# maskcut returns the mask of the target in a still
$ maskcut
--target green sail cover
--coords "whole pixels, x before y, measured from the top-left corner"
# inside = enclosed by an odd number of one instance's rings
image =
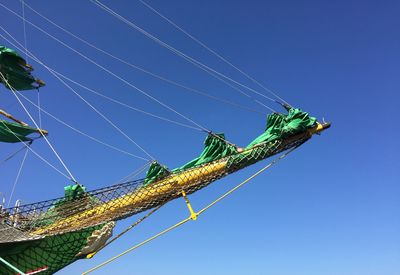
[[[146,185],[152,182],[168,175],[171,173],[166,166],[160,165],[158,162],[154,161],[150,166],[148,170],[144,181]]]
[[[267,126],[265,132],[259,136],[249,144],[246,148],[250,148],[258,144],[266,142],[270,142],[278,139],[282,139],[292,135],[306,131],[307,129],[315,126],[317,119],[304,112],[297,108],[291,108],[287,115],[276,113],[270,114],[267,118]]]
[[[37,89],[45,84],[40,80],[35,79],[31,74],[32,69],[21,56],[19,56],[17,52],[9,48],[0,45],[0,71],[6,79],[9,85],[11,85],[14,89],[19,90],[26,90]],[[0,78],[0,83],[4,83],[5,87],[9,89],[8,85],[5,84],[2,78]]]
[[[209,134],[206,139],[204,143],[205,147],[203,151],[199,157],[178,168],[174,169],[173,171],[185,170],[205,163],[209,162],[237,153],[237,149],[233,146],[224,142],[226,136],[222,133],[220,134]]]
[[[28,126],[24,126],[20,124],[3,120],[0,120],[0,142],[16,143],[19,142],[30,141],[33,140],[27,136],[38,131],[37,129]]]

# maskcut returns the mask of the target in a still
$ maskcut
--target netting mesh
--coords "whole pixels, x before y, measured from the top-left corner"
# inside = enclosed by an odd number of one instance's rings
[[[121,219],[154,207],[181,196],[182,190],[190,194],[204,187],[214,181],[228,174],[304,142],[309,136],[302,134],[288,140],[276,140],[270,143],[258,145],[249,150],[186,170],[176,172],[151,184],[145,186],[143,180],[132,181],[100,189],[85,193],[69,201],[62,198],[35,203],[9,209],[2,214],[3,223],[11,225],[13,229],[0,228],[1,236],[1,242],[15,241],[15,228],[20,232],[30,232],[30,238],[59,234],[78,230],[100,224],[109,221]]]
[[[163,204],[169,201],[182,196],[182,191],[189,195],[218,179],[241,169],[256,162],[301,144],[310,138],[310,134],[306,132],[287,139],[278,139],[272,142],[260,144],[242,152],[185,170],[177,171],[163,178],[157,179],[153,183],[146,185],[143,180],[132,181],[84,193],[70,200],[63,198],[55,199],[8,209],[1,214],[0,219],[3,224],[0,228],[0,249],[9,244],[16,247],[24,246],[24,241],[29,244],[37,243],[37,245],[28,245],[29,249],[22,253],[7,254],[6,258],[21,267],[21,261],[26,269],[39,268],[43,264],[49,265],[48,261],[41,261],[49,257],[45,255],[49,253],[58,258],[58,265],[54,264],[52,270],[58,269],[77,259],[75,256],[86,244],[88,236],[107,222],[122,219]],[[69,247],[67,253],[63,247],[63,243]]]

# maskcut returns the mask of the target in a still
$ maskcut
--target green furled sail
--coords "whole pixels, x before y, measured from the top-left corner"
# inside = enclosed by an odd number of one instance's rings
[[[282,139],[295,134],[306,130],[316,125],[317,120],[315,117],[311,117],[308,113],[301,110],[297,108],[290,108],[287,115],[275,113],[268,115],[267,120],[267,124],[265,132],[252,141],[246,148],[250,148],[258,144],[266,142],[271,142],[277,139]]]
[[[248,149],[259,144],[272,142],[279,139],[284,139],[289,136],[306,131],[306,130],[315,126],[317,121],[316,117],[311,117],[308,113],[296,108],[288,108],[288,114],[275,113],[268,115],[266,128],[264,132],[250,143],[245,149]],[[226,157],[232,156],[232,159],[240,158],[244,155],[238,154],[238,148],[230,144],[225,141],[225,135],[221,133],[222,134],[209,134],[204,142],[205,147],[200,156],[180,167],[173,170],[175,172],[189,169],[202,164]]]
[[[153,162],[152,162],[146,174],[144,181],[146,185],[150,183],[160,179],[171,174],[171,170],[170,172],[167,167],[162,165],[155,161]]]
[[[18,123],[2,120],[0,120],[0,142],[14,143],[23,142],[28,142],[33,140],[29,135],[40,132],[38,129],[23,125]]]
[[[218,134],[209,134],[204,142],[205,147],[200,156],[196,158],[182,166],[173,170],[174,171],[179,171],[189,169],[196,166],[218,159],[237,153],[237,149],[233,145],[229,144],[225,141],[225,135],[222,133]]]
[[[3,83],[6,88],[10,89],[10,85],[14,90],[30,90],[39,88],[45,85],[43,81],[38,79],[31,75],[32,67],[26,63],[26,61],[14,50],[1,45],[0,46],[0,83]]]

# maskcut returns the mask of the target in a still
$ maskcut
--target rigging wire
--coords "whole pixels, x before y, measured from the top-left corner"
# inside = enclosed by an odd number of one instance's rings
[[[276,103],[281,104],[280,102],[257,91],[249,87],[244,84],[234,80],[224,74],[219,72],[212,68],[180,51],[151,34],[146,31],[124,17],[117,13],[113,10],[104,4],[97,0],[88,0],[97,6],[104,10],[129,26],[134,29],[138,31],[147,37],[163,47],[169,50],[175,54],[181,57],[190,63],[201,69],[214,77],[217,75],[238,85],[248,90],[269,100]],[[247,96],[257,103],[254,98],[249,95]],[[272,108],[268,107],[268,109],[273,110]]]
[[[37,128],[40,130],[40,128],[32,116],[23,103],[18,96],[15,89],[10,85],[4,75],[0,72],[0,76],[3,81],[10,89],[13,93],[13,94],[23,109],[35,126]],[[55,149],[48,139],[45,135],[42,135],[48,145],[53,152],[64,168],[69,175],[71,180],[75,182],[77,182],[71,172],[68,168],[65,163]]]
[[[89,102],[84,98],[69,85],[56,74],[45,64],[29,51],[31,58],[44,67],[55,77],[65,86],[71,91],[80,99],[100,116],[106,121],[121,134],[131,142],[134,144],[147,155],[151,158],[149,159],[154,159],[147,151],[130,137],[121,129],[114,123],[96,108]],[[18,49],[20,48],[7,39],[2,35],[0,33],[0,36],[16,48]],[[4,31],[10,36],[12,37],[5,29],[0,26],[0,28]],[[13,40],[16,41],[15,37]]]
[[[20,139],[5,123],[0,120],[0,123],[4,123],[3,124],[18,140],[30,151],[41,160],[53,169],[63,176],[69,180],[74,181],[73,179],[61,171],[53,165],[43,157],[34,150],[31,147],[31,143],[27,143]]]
[[[114,150],[124,154],[143,160],[147,161],[147,159],[128,152],[98,139],[86,133],[85,133],[78,129],[72,126],[64,121],[53,115],[44,109],[42,109],[42,112],[48,116],[52,118],[61,124],[82,135],[96,142]],[[31,104],[36,107],[38,106],[34,103],[34,102],[30,100],[21,93],[18,94]]]
[[[34,27],[41,32],[45,34],[62,45],[66,47],[80,56],[86,60],[119,80],[137,91],[143,95],[149,98],[162,106],[167,109],[171,111],[197,126],[200,129],[206,132],[210,131],[198,123],[176,110],[172,107],[164,103],[147,92],[139,88],[125,79],[119,76],[115,73],[108,69],[82,53],[70,46],[65,43],[38,26],[28,20],[24,20],[29,24]],[[20,18],[22,17],[16,13],[2,4],[0,2],[0,6],[16,16]]]
[[[146,163],[146,164],[130,173],[128,175],[116,182],[116,184],[123,183],[127,182],[138,175],[144,171],[149,167],[152,162],[150,161]]]
[[[168,122],[184,127],[195,130],[200,130],[196,127],[190,126],[190,125],[179,122],[148,112],[132,106],[107,96],[88,87],[80,83],[75,81],[68,77],[52,69],[51,69],[54,73],[76,85],[98,96],[106,99],[117,104],[127,108],[146,115],[162,120]]]
[[[27,37],[26,24],[25,7],[26,5],[25,0],[20,0],[21,4],[22,12],[23,33],[24,43],[25,55],[25,59],[28,64],[28,56]],[[42,127],[42,123],[40,103],[40,94],[39,89],[37,89],[38,95],[37,93],[38,111],[38,121],[39,127]]]
[[[170,19],[168,18],[149,4],[147,3],[143,0],[137,0],[153,12],[159,16],[170,24],[178,30],[185,34],[187,36],[192,40],[205,49],[211,53],[226,64],[233,68],[237,71],[239,72],[254,83],[280,100],[285,103],[289,105],[290,105],[288,102],[281,97],[275,92],[268,88],[263,85],[253,77],[239,68],[220,54],[216,52],[216,51],[212,49],[203,42],[198,39],[189,33]]]
[[[181,126],[195,130],[199,130],[200,129],[189,125],[166,118],[140,109],[129,105],[120,101],[114,99],[110,97],[106,96],[101,93],[94,90],[76,81],[75,81],[61,73],[46,65],[47,70],[48,70],[64,79],[65,79],[72,83],[100,97],[102,97],[110,101],[130,109],[143,114],[162,120]],[[17,46],[9,40],[0,34],[0,36],[16,48],[20,50],[22,46],[12,35],[3,28],[0,25],[0,29],[1,29],[15,41],[20,47]],[[31,54],[30,52],[31,56],[32,58],[32,52]]]
[[[130,67],[142,72],[155,78],[170,84],[183,89],[209,98],[223,103],[227,104],[249,111],[262,114],[264,115],[264,113],[258,111],[243,105],[239,104],[235,102],[231,101],[211,95],[207,93],[172,80],[165,77],[152,72],[141,67],[131,63],[121,58],[116,56],[108,51],[98,47],[61,26],[39,12],[27,4],[25,4],[26,7],[43,19],[79,41],[96,50]]]
[[[16,177],[10,195],[7,206],[7,208],[9,207],[14,193],[15,189],[20,177],[25,161],[29,152],[27,149],[24,155],[21,163]]]
[[[26,146],[22,146],[20,149],[18,149],[9,155],[4,159],[0,161],[0,165],[1,165],[8,161],[14,157],[18,154],[25,149],[27,149]],[[33,142],[31,141],[27,143],[29,143],[29,145]]]
[[[26,30],[25,13],[25,4],[24,0],[19,1],[21,2],[22,17],[23,31],[24,44],[24,48],[27,49],[27,36]],[[27,50],[25,52],[25,58],[27,62],[28,60]]]

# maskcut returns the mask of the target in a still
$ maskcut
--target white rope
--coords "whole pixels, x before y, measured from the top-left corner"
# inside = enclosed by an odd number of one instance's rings
[[[52,118],[61,124],[82,135],[96,142],[114,150],[124,154],[146,161],[149,160],[128,152],[119,148],[102,141],[86,133],[85,133],[53,115],[44,109],[42,109],[42,112],[48,116]],[[36,107],[37,107],[35,103],[34,102],[30,100],[21,93],[18,94],[31,104]]]
[[[116,56],[108,51],[98,47],[95,45],[80,37],[61,26],[42,14],[37,11],[27,4],[24,5],[40,17],[69,35],[90,47],[130,67],[160,80],[175,86],[182,88],[186,90],[209,98],[229,105],[249,111],[257,113],[265,114],[250,108],[228,100],[213,96],[207,93],[172,80],[147,70],[142,67],[136,65]]]
[[[251,76],[236,66],[228,60],[218,53],[209,47],[201,41],[189,33],[181,27],[179,26],[174,22],[162,14],[157,10],[144,1],[143,0],[139,0],[139,2],[140,2],[156,14],[162,18],[174,27],[183,33],[199,45],[230,66],[239,72],[247,78],[262,88],[266,91],[270,93],[283,102],[290,105],[290,104],[281,97],[276,93],[270,89],[261,84],[261,83]]]
[[[12,92],[13,90],[13,94],[25,112],[33,123],[37,129],[41,129],[40,128],[32,116],[23,103],[18,96],[15,89],[10,85],[4,75],[0,72],[0,76],[3,80],[5,84],[9,87]],[[50,142],[45,135],[42,135],[48,145],[53,152],[64,168],[69,175],[71,179],[75,182],[77,182],[76,180],[62,159],[53,146]]]
[[[65,86],[71,91],[80,99],[106,121],[121,134],[140,149],[142,151],[152,159],[154,159],[147,151],[131,138],[121,129],[114,123],[109,119],[90,103],[77,92],[69,85],[56,74],[45,64],[29,51],[28,52],[32,59],[44,67],[55,77]],[[19,49],[19,47],[17,46],[2,35],[0,33],[0,36],[11,44],[16,48]],[[5,29],[0,26],[0,28],[16,41],[16,39],[11,36]]]
[[[143,34],[147,37],[154,41],[158,44],[166,48],[171,51],[175,54],[183,58],[192,64],[206,72],[211,75],[215,77],[215,74],[240,86],[271,101],[276,102],[276,100],[265,95],[237,81],[236,81],[222,73],[221,73],[199,61],[195,59],[180,51],[156,37],[146,31],[117,13],[113,10],[99,1],[97,0],[88,0],[91,2],[112,15],[120,20],[129,26]],[[247,96],[251,98],[250,94]]]
[[[7,208],[9,207],[14,193],[15,189],[20,177],[25,161],[28,154],[29,150],[26,150],[26,151],[23,158],[20,166],[16,177],[14,182],[10,196],[8,201]]]
[[[129,86],[133,88],[139,92],[152,100],[156,102],[165,108],[171,111],[192,123],[204,131],[209,132],[209,130],[202,126],[198,123],[186,116],[176,110],[168,105],[162,102],[148,93],[134,85],[125,79],[119,76],[113,72],[77,50],[73,48],[57,38],[36,25],[29,21],[25,20],[26,22],[51,38],[69,49],[79,55],[83,58],[106,72],[119,80]],[[21,16],[16,13],[0,3],[0,7],[1,6],[18,17],[22,19]]]

